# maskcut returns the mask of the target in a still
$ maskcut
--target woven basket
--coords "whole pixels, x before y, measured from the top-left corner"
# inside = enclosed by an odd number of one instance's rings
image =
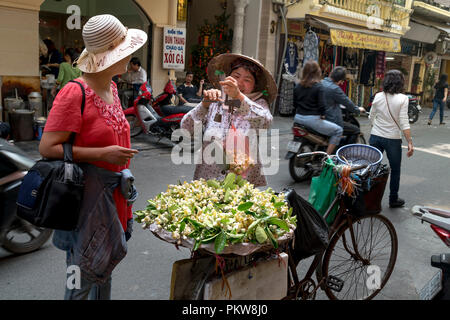
[[[382,161],[383,157],[382,153],[376,148],[368,145],[360,144],[349,144],[351,145],[346,145],[338,149],[336,153],[339,163],[351,165],[352,166],[367,165],[371,164],[372,165],[371,169],[372,171],[376,170],[378,164]]]

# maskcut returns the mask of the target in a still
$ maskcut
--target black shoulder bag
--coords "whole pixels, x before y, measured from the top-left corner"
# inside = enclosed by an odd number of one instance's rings
[[[69,141],[63,144],[64,156],[64,160],[46,159],[39,160],[28,172],[24,178],[18,194],[17,205],[17,215],[21,218],[39,227],[70,231],[76,228],[81,207],[84,189],[84,178],[82,169],[73,161],[73,155],[72,150],[76,133],[72,132]],[[78,82],[74,81],[70,81],[78,84],[82,91],[82,97],[81,114],[83,114],[85,103],[85,94],[84,87]]]

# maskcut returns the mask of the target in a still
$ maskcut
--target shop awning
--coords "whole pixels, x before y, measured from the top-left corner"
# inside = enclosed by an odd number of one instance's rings
[[[409,22],[410,29],[403,37],[407,39],[425,43],[434,44],[438,38],[441,32],[441,31],[435,28],[421,24],[411,21]]]
[[[333,45],[345,47],[366,49],[391,52],[401,52],[400,35],[390,33],[374,31],[367,28],[363,28],[355,26],[351,26],[337,22],[313,17],[309,17],[308,21],[310,25],[320,28],[330,30],[331,41]]]

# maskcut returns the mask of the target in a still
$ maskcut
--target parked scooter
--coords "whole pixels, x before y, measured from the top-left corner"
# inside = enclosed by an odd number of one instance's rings
[[[409,101],[408,108],[408,115],[409,123],[414,123],[418,120],[419,116],[419,115],[422,111],[420,110],[422,109],[419,103],[419,98],[410,94],[408,94]]]
[[[415,206],[411,209],[412,215],[424,222],[429,222],[432,229],[447,246],[450,247],[450,211],[440,209],[421,206]],[[440,283],[442,287],[430,293],[435,299],[442,300],[450,300],[450,253],[445,254],[431,255],[431,265],[442,270],[440,274],[442,278]]]
[[[312,129],[294,122],[292,130],[294,135],[293,140],[288,143],[287,147],[288,151],[284,159],[289,159],[289,171],[291,176],[296,182],[300,182],[308,180],[314,175],[320,173],[322,166],[322,156],[304,157],[300,157],[299,154],[308,153],[316,151],[326,151],[329,137],[321,134]],[[342,109],[343,115],[343,120],[352,124],[359,128],[360,125],[357,119],[349,112],[345,109]],[[360,132],[355,143],[362,144],[366,144],[366,141],[362,132]],[[344,145],[347,138],[347,136],[343,136],[340,143],[335,150]]]
[[[185,114],[194,108],[193,107],[184,105],[178,106],[171,104],[172,100],[176,93],[171,81],[168,81],[164,89],[164,92],[155,98],[152,97],[152,88],[148,82],[144,83],[140,88],[139,95],[135,100],[132,107],[128,108],[124,111],[125,116],[130,125],[130,129],[131,137],[135,137],[143,131],[144,133],[154,135],[160,138],[164,137],[171,139],[172,133],[180,127],[180,123]]]
[[[29,169],[36,163],[24,153],[20,149],[3,139],[0,139],[0,246],[13,253],[27,253],[35,250],[39,248],[48,240],[52,233],[52,230],[37,227],[16,216],[16,201],[23,178]]]

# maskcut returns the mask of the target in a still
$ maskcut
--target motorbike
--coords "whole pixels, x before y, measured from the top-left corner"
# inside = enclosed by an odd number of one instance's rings
[[[152,88],[148,82],[143,83],[140,88],[138,96],[134,101],[133,106],[124,110],[125,116],[130,126],[130,134],[133,138],[143,132],[160,138],[165,137],[171,140],[172,132],[179,128],[182,119],[186,113],[194,108],[190,105],[184,105],[178,106],[173,104],[176,91],[170,80],[165,85],[163,93],[154,98],[152,95]]]
[[[438,208],[434,208],[422,206],[414,206],[411,210],[412,215],[424,222],[424,221],[429,223],[431,228],[448,247],[450,247],[450,211],[443,210]],[[435,283],[439,284],[428,289],[429,299],[442,300],[450,300],[450,253],[443,253],[441,254],[431,256],[431,266],[441,269],[439,276],[441,281],[430,281],[431,284]]]
[[[16,201],[23,178],[29,169],[34,165],[35,161],[31,159],[19,148],[11,144],[6,140],[0,138],[0,246],[10,252],[20,254],[31,252],[36,250],[46,243],[52,234],[52,230],[37,227],[20,218],[16,214]]]
[[[415,96],[408,94],[409,101],[408,108],[408,115],[409,123],[415,123],[418,119],[422,109],[419,103],[419,98],[416,96]]]
[[[300,157],[301,154],[317,151],[326,151],[329,137],[321,134],[310,128],[294,122],[292,129],[294,135],[293,140],[288,143],[287,147],[288,151],[285,157],[286,160],[289,160],[289,171],[291,176],[296,182],[300,182],[308,180],[313,176],[321,172],[323,157],[319,156],[306,157]],[[360,124],[353,114],[345,109],[342,109],[343,115],[343,120],[352,124],[360,128]],[[364,135],[360,132],[355,143],[362,144],[367,144]],[[346,135],[341,138],[341,143],[335,148],[337,149],[345,144],[347,137]]]

